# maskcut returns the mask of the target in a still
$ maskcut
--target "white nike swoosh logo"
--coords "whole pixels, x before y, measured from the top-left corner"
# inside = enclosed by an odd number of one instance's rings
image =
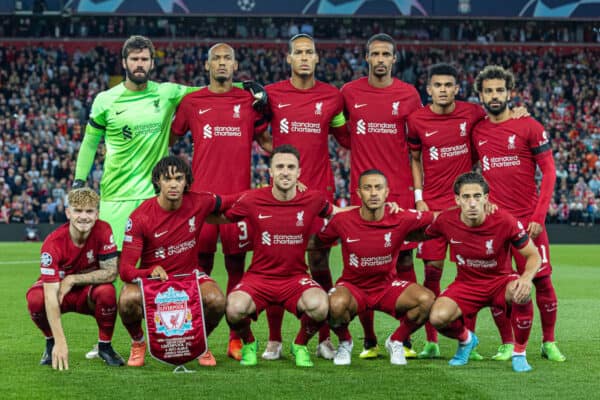
[[[292,104],[278,104],[278,108],[280,109],[291,105]]]
[[[249,242],[244,242],[246,243],[239,243],[239,248],[243,248],[249,244]]]
[[[361,108],[365,106],[367,106],[367,104],[355,104],[354,107],[356,109]]]
[[[200,116],[201,115],[211,110],[213,108],[209,108],[204,110],[200,109],[199,111]]]
[[[485,140],[481,141],[481,139],[478,143],[479,146],[481,146],[488,142],[488,140]]]
[[[154,237],[157,238],[161,237],[162,236],[168,232],[169,231],[162,231],[164,232],[156,233],[155,232]]]
[[[259,214],[258,217],[260,219],[265,219],[270,218],[273,216],[271,215],[265,215]]]
[[[436,131],[429,132],[425,132],[425,136],[428,137],[429,137],[437,133],[438,133],[437,129]]]
[[[351,243],[356,242],[361,240],[359,239],[353,239],[347,238],[346,241],[347,243]]]
[[[450,242],[452,244],[459,244],[463,243],[461,241],[457,241],[453,239],[451,239]]]

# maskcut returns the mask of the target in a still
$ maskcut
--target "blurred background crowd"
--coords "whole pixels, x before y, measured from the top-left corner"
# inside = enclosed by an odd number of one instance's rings
[[[547,222],[580,225],[600,224],[600,51],[598,47],[570,49],[568,43],[598,42],[599,36],[591,25],[551,22],[541,26],[531,20],[509,25],[496,21],[451,21],[445,24],[438,21],[354,19],[349,23],[332,20],[209,18],[197,23],[183,23],[177,18],[164,18],[118,17],[63,19],[53,22],[51,18],[19,17],[3,19],[0,25],[0,36],[21,37],[105,37],[124,38],[132,33],[146,34],[153,39],[162,37],[215,38],[233,42],[239,64],[236,81],[251,79],[266,84],[289,78],[289,69],[285,60],[285,40],[298,32],[315,34],[320,55],[317,78],[337,86],[367,74],[364,52],[364,40],[376,32],[390,33],[398,40],[432,41],[425,46],[409,42],[401,46],[395,71],[397,77],[416,86],[425,105],[429,100],[425,91],[427,67],[436,62],[451,62],[460,69],[460,99],[478,102],[472,86],[476,75],[487,63],[510,67],[517,77],[512,104],[525,106],[545,127],[550,136],[557,170],[555,194],[547,216]],[[65,221],[65,195],[72,185],[76,157],[92,102],[97,93],[108,88],[123,73],[118,51],[100,47],[67,51],[61,45],[43,42],[26,45],[0,41],[0,223],[61,223]],[[200,86],[207,84],[204,67],[209,42],[196,45],[190,40],[187,45],[157,45],[156,68],[151,79]],[[335,178],[336,202],[343,206],[348,200],[349,152],[330,139],[330,156]],[[254,187],[266,185],[269,181],[265,156],[256,146],[252,179]],[[89,183],[98,190],[102,174],[102,151],[98,151]],[[185,136],[171,150],[181,157],[191,158],[191,139]],[[566,47],[530,46],[531,42],[563,42]],[[501,46],[498,42],[517,42],[528,46]],[[262,45],[244,46],[256,38]]]

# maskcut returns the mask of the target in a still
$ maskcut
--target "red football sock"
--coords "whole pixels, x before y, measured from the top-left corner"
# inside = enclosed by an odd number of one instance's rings
[[[491,307],[490,309],[495,323],[500,334],[501,338],[503,344],[507,344],[514,343],[513,331],[510,320],[507,316],[504,310],[496,307]]]
[[[306,345],[311,338],[316,334],[322,325],[326,321],[316,321],[304,313],[300,319],[301,321],[301,325],[298,333],[295,339],[294,343],[298,345]]]
[[[43,333],[45,337],[52,337],[52,332],[47,319],[46,315],[44,297],[43,289],[40,285],[40,287],[31,288],[27,293],[26,297],[29,311],[32,320],[36,325]]]
[[[90,298],[95,305],[94,316],[97,322],[99,333],[98,337],[99,341],[110,342],[112,338],[115,326],[117,305],[115,288],[113,284],[104,284],[93,287],[90,294]]]
[[[282,327],[282,323],[285,310],[283,307],[276,305],[271,305],[266,308],[266,313],[269,330],[269,341],[282,342],[282,335],[281,331]]]
[[[332,278],[331,273],[329,269],[321,269],[319,270],[311,270],[312,277],[316,282],[320,284],[323,289],[327,292],[333,287]],[[324,341],[330,337],[330,330],[329,325],[326,321],[319,331],[319,343]]]
[[[243,276],[245,268],[245,257],[246,253],[238,253],[240,254],[226,255],[224,257],[225,266],[228,276],[226,294],[229,294],[234,287],[240,282]],[[236,340],[240,338],[234,330],[230,330],[229,340]]]
[[[214,263],[214,253],[200,253],[198,256],[198,261],[199,265],[202,269],[207,275],[211,275]]]
[[[134,341],[138,342],[143,340],[144,338],[144,334],[142,328],[141,321],[139,321],[132,323],[128,324],[123,322],[123,324],[130,335],[133,341]]]
[[[530,334],[533,317],[533,306],[530,300],[527,304],[519,304],[513,303],[512,305],[511,320],[512,328],[514,332],[515,344],[514,351],[517,353],[521,353],[525,351]]]
[[[555,328],[557,316],[557,306],[558,306],[556,293],[549,275],[535,280],[533,282],[536,288],[536,300],[540,315],[543,338],[543,342],[555,342]]]
[[[352,341],[352,337],[350,333],[348,328],[348,324],[344,324],[337,327],[332,327],[332,329],[338,338],[340,342],[345,341]]]
[[[238,335],[242,340],[246,344],[254,342],[255,338],[252,332],[251,327],[251,318],[247,317],[234,324],[228,321],[227,320],[230,329],[236,331]]]
[[[391,340],[399,341],[404,342],[409,339],[412,332],[413,332],[421,326],[415,322],[410,320],[406,316],[402,316],[399,320],[400,320],[400,326],[395,330],[391,336]]]
[[[468,331],[464,324],[463,320],[460,318],[448,324],[446,327],[437,330],[445,336],[450,338],[457,339],[462,342],[466,341],[468,338]]]
[[[430,264],[425,264],[425,273],[424,286],[432,291],[437,298],[440,293],[441,289],[440,284],[441,279],[443,270],[434,266]],[[427,321],[425,325],[426,336],[427,342],[438,342],[437,330]]]
[[[477,314],[472,314],[470,315],[463,315],[463,319],[465,327],[472,332],[475,332],[476,323],[477,319]]]
[[[377,344],[377,338],[376,334],[374,330],[374,310],[367,310],[359,313],[359,318],[364,330],[364,340],[372,342]]]

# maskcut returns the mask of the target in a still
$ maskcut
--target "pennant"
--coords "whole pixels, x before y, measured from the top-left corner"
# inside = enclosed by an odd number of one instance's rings
[[[148,348],[151,355],[160,361],[174,365],[182,365],[203,355],[207,349],[207,338],[205,327],[201,293],[197,280],[197,274],[186,274],[182,275],[170,275],[168,281],[150,278],[144,278],[137,281],[142,291]]]

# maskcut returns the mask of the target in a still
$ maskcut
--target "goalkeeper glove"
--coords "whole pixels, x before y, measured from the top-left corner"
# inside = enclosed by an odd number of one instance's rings
[[[243,86],[244,90],[249,91],[252,95],[254,99],[252,104],[254,109],[259,112],[263,113],[267,106],[268,102],[268,98],[267,93],[262,85],[254,81],[244,81]]]
[[[86,186],[86,182],[84,180],[78,179],[73,180],[72,189],[78,189],[82,188]]]

